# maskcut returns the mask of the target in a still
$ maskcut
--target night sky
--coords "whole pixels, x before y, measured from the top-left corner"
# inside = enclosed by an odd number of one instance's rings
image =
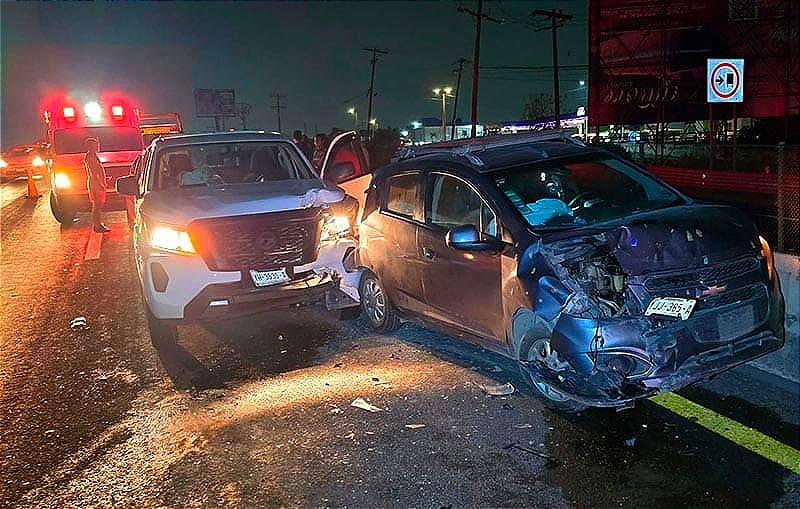
[[[361,49],[373,45],[391,51],[377,65],[373,115],[382,127],[400,127],[422,117],[440,117],[441,103],[432,99],[432,87],[455,84],[452,63],[460,57],[472,59],[474,36],[473,18],[456,10],[460,6],[476,9],[476,2],[228,2],[0,3],[2,146],[32,141],[42,135],[37,109],[42,97],[54,90],[80,91],[85,94],[111,89],[126,91],[146,112],[179,111],[187,130],[202,131],[213,128],[213,120],[194,117],[193,88],[234,88],[239,101],[253,104],[247,127],[274,130],[278,127],[269,94],[283,93],[282,132],[305,128],[308,133],[353,126],[347,108],[355,105],[361,122],[366,121],[370,55]],[[583,103],[578,81],[586,78],[587,61],[586,8],[585,1],[487,1],[484,8],[494,17],[508,20],[505,24],[483,23],[481,66],[544,66],[534,71],[481,71],[479,123],[519,119],[528,94],[551,93],[551,31],[535,31],[546,22],[522,23],[533,9],[562,9],[576,17],[559,32],[560,65],[573,67],[561,72],[562,94],[567,97],[561,111],[569,112]],[[462,81],[458,116],[469,121],[470,69],[466,68]],[[227,119],[228,127],[241,127],[239,119]]]

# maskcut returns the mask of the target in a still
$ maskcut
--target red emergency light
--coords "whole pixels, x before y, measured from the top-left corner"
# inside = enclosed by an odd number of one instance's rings
[[[113,105],[111,108],[112,117],[116,119],[122,119],[124,116],[124,109],[122,105]]]
[[[72,107],[68,106],[63,108],[62,112],[65,120],[71,121],[75,120],[75,109]]]

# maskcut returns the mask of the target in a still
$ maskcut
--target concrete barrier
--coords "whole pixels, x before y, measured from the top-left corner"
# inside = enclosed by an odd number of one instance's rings
[[[775,252],[775,265],[781,281],[782,289],[786,304],[785,326],[786,330],[786,341],[783,348],[766,356],[751,362],[750,364],[769,373],[785,378],[796,383],[800,383],[800,351],[798,343],[798,333],[800,329],[800,323],[798,323],[798,309],[800,305],[800,257]]]

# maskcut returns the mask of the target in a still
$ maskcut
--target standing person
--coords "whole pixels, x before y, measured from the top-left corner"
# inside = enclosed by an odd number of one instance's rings
[[[92,207],[92,220],[93,230],[98,233],[103,233],[112,231],[101,222],[101,209],[106,200],[106,176],[104,168],[97,154],[100,148],[98,139],[89,137],[85,141],[87,150],[84,161],[87,174],[87,187]]]
[[[311,159],[312,165],[318,170],[316,171],[321,171],[324,160],[325,154],[327,149],[328,141],[327,137],[324,133],[320,133],[314,136],[314,151]]]
[[[293,133],[292,140],[306,157],[310,160],[312,159],[313,155],[314,148],[313,144],[303,132],[299,130],[295,130]]]

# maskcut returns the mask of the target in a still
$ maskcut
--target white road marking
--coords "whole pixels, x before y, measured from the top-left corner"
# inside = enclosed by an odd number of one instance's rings
[[[91,230],[90,238],[89,237],[85,254],[84,261],[96,259],[99,259],[100,254],[103,235],[102,233],[98,233]]]

